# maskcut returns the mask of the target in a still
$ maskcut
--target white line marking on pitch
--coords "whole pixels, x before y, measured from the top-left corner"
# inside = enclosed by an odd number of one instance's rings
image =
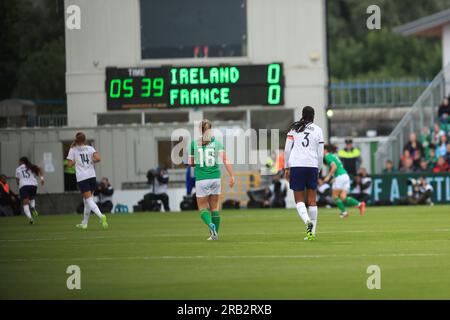
[[[84,237],[80,238],[76,237],[72,238],[63,237],[47,238],[21,239],[0,239],[0,242],[23,242],[46,241],[69,240],[79,241],[80,240],[105,239],[124,239],[124,237],[112,236],[96,236],[94,237]],[[127,236],[126,238],[130,239],[134,238],[171,237],[195,237],[199,234],[148,234],[146,235],[139,235]],[[389,231],[383,230],[332,230],[330,231],[321,231],[320,234],[352,233],[385,233]],[[228,233],[228,235],[233,236],[243,236],[266,235],[279,235],[286,234],[286,232],[268,232],[266,233],[262,232],[257,233]],[[393,230],[392,233],[396,233],[425,232],[431,232],[428,230]],[[450,231],[450,229],[435,229],[430,231],[433,232],[446,232]]]
[[[229,255],[207,256],[146,256],[124,257],[106,257],[76,258],[39,258],[7,259],[0,259],[0,263],[21,262],[46,262],[69,261],[81,261],[79,260],[88,261],[103,261],[126,260],[173,260],[196,259],[310,259],[333,258],[347,258],[370,257],[418,257],[441,256],[450,255],[447,253],[390,253],[385,254],[371,254],[349,255],[253,255]]]

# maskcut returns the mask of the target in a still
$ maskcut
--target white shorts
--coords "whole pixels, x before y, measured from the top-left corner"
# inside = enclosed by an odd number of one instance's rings
[[[350,179],[348,175],[349,174],[344,174],[334,178],[334,181],[332,185],[332,189],[335,190],[343,190],[349,192],[350,190]]]
[[[219,178],[217,179],[207,179],[198,181],[197,180],[195,184],[196,196],[199,197],[206,197],[210,195],[220,195],[221,193],[221,179]]]

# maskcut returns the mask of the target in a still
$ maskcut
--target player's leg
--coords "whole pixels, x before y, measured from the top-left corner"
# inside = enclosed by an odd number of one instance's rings
[[[290,187],[294,193],[294,198],[298,214],[305,224],[306,226],[306,236],[305,241],[312,237],[312,233],[313,225],[309,217],[306,206],[305,201],[305,192],[307,177],[307,172],[304,171],[309,168],[297,167],[292,167],[290,170]]]
[[[366,204],[364,201],[359,201],[354,198],[351,196],[346,196],[345,200],[344,201],[345,205],[349,207],[358,207],[360,211],[360,215],[364,215],[365,214],[365,210]]]
[[[364,215],[365,211],[365,206],[366,206],[365,202],[361,201],[361,202],[357,200],[351,196],[347,195],[350,189],[350,179],[348,175],[343,175],[342,178],[342,187],[346,192],[345,194],[341,194],[341,199],[347,207],[358,207],[360,212],[360,215]]]
[[[347,187],[349,187],[348,182],[345,175],[340,175],[334,179],[334,181],[332,185],[332,196],[336,204],[340,211],[340,216],[341,218],[345,218],[349,215],[348,214],[345,207],[344,201],[347,195],[348,191]]]
[[[206,224],[209,230],[210,234],[209,240],[215,240],[217,235],[216,228],[214,224],[211,220],[211,216],[209,204],[209,198],[211,195],[211,180],[207,179],[209,180],[204,180],[196,181],[196,191],[197,203],[202,221]]]
[[[333,198],[336,205],[340,211],[340,217],[342,217],[344,218],[348,216],[345,206],[341,198],[341,193],[342,195],[343,190],[339,189],[333,189],[332,192],[332,198]]]
[[[317,193],[316,195],[318,176],[318,168],[307,168],[308,171],[306,185],[306,194],[308,206],[308,213],[313,226],[309,240],[314,240],[315,238],[317,223],[318,212],[317,203]]]
[[[85,201],[85,206],[87,205],[90,209],[100,220],[100,222],[103,228],[108,228],[108,225],[107,220],[105,215],[103,215],[95,202],[93,196],[93,191],[95,190],[96,186],[96,180],[95,178],[91,178],[83,181],[79,183],[79,186]],[[87,210],[85,207],[85,212],[87,212]]]
[[[37,187],[33,187],[32,190],[30,187],[30,201],[29,206],[30,204],[30,210],[32,214],[33,217],[35,218],[39,215],[35,207],[35,198],[37,191]]]
[[[215,240],[217,234],[216,231],[214,223],[212,223],[211,214],[209,208],[209,196],[197,196],[197,204],[199,209],[201,221],[202,220],[208,228],[210,233],[210,238],[209,236],[208,240]],[[202,195],[202,193],[200,190],[200,195]]]
[[[299,215],[306,225],[310,222],[311,222],[307,211],[305,200],[305,191],[294,191],[294,197],[296,204],[296,208]]]
[[[79,228],[86,230],[88,226],[88,223],[91,211],[90,206],[87,204],[86,199],[83,198],[84,209],[83,212],[83,219],[81,223],[77,225],[75,225]]]
[[[314,189],[307,189],[306,194],[307,194],[308,212],[311,221],[313,225],[312,232],[313,237],[315,238],[317,225],[318,215],[318,209],[316,199],[316,190]]]
[[[213,194],[208,197],[208,199],[209,207],[211,211],[211,220],[212,222],[215,226],[216,235],[215,236],[215,240],[218,240],[218,236],[220,223],[220,195],[218,194]]]
[[[348,195],[347,194],[344,200],[343,200],[345,205],[349,207],[355,207],[360,206],[361,202],[357,200],[353,197]]]
[[[34,222],[30,209],[29,203],[29,199],[28,196],[22,198],[22,205],[24,212],[28,219],[30,224],[33,224]]]
[[[28,219],[30,224],[33,224],[34,222],[30,209],[29,202],[30,197],[29,194],[29,190],[27,186],[24,186],[20,188],[19,192],[21,204],[24,212]]]
[[[298,213],[300,217],[304,222],[307,226],[311,222],[307,212],[305,201],[305,197],[306,179],[305,172],[303,172],[305,168],[299,167],[292,167],[290,170],[290,189],[292,189],[294,194],[294,199],[296,204],[296,208]]]
[[[294,198],[296,203],[296,207],[298,214],[305,224],[306,226],[306,236],[303,240],[312,240],[312,231],[314,226],[308,214],[308,211],[306,207],[305,200],[305,192],[303,191],[294,191]]]

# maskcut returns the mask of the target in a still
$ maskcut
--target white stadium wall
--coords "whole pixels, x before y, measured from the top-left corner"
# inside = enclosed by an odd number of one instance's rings
[[[277,62],[283,63],[285,81],[284,106],[276,107],[294,111],[296,120],[300,118],[301,108],[307,104],[316,108],[316,121],[323,129],[326,138],[327,132],[325,109],[327,102],[327,79],[325,0],[247,0],[247,53],[246,57],[220,58],[194,58],[151,60],[141,60],[139,0],[65,0],[65,9],[74,4],[81,8],[81,29],[70,30],[66,27],[66,81],[68,126],[61,128],[14,128],[0,130],[0,171],[13,178],[18,157],[25,155],[38,164],[43,166],[48,183],[39,192],[59,193],[64,191],[63,144],[71,141],[77,131],[84,131],[104,158],[97,168],[97,177],[108,176],[117,192],[121,190],[124,183],[145,182],[147,169],[158,167],[158,140],[169,140],[174,129],[183,128],[193,131],[192,121],[202,119],[204,111],[222,111],[225,107],[182,108],[189,113],[189,122],[150,123],[134,125],[98,125],[97,114],[114,114],[115,110],[107,112],[105,86],[105,67],[160,67],[164,65],[183,66],[228,64],[241,65],[266,64]],[[258,119],[260,128],[264,127],[267,116],[267,128],[271,128],[271,115],[265,110],[271,110],[284,119],[285,116],[272,107],[254,105],[230,107],[225,109],[246,113],[245,119],[228,119],[222,122],[215,120],[215,127],[248,129],[253,121],[249,111],[264,111],[262,120]],[[136,200],[124,190],[116,195],[128,203]],[[235,170],[257,170],[260,166],[236,165]],[[126,111],[115,112],[118,115],[143,112],[148,110]],[[169,110],[151,110],[155,113],[172,112]],[[182,178],[180,169],[175,174]],[[179,184],[172,188],[184,188]],[[134,196],[143,192],[139,190]]]
[[[110,66],[125,67],[160,66],[165,64],[178,65],[205,65],[229,63],[238,64],[262,64],[276,62],[283,62],[286,83],[285,94],[285,108],[296,108],[296,118],[300,117],[300,107],[307,105],[316,107],[317,121],[327,135],[326,127],[325,108],[327,102],[326,87],[327,81],[325,0],[247,0],[247,15],[248,55],[244,57],[224,58],[141,60],[140,53],[140,23],[139,0],[65,0],[65,6],[78,5],[81,10],[81,30],[66,30],[66,86],[68,105],[68,126],[96,126],[96,114],[107,112],[105,90],[105,67]]]

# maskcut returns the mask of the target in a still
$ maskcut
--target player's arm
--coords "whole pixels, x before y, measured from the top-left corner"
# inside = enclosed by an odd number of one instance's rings
[[[318,148],[318,167],[319,173],[321,170],[323,165],[324,153],[324,143],[322,142],[323,143],[319,143]]]
[[[195,150],[194,146],[194,142],[191,142],[191,143],[188,156],[188,165],[192,167],[196,166],[195,165],[195,159],[194,154]]]
[[[38,174],[41,185],[44,185],[45,181],[43,174],[43,172],[42,168],[38,166]]]
[[[330,181],[337,169],[337,166],[333,161],[330,166],[330,170],[326,177],[324,179],[325,183],[326,182]]]
[[[286,139],[284,153],[284,166],[285,176],[286,180],[289,180],[289,174],[290,174],[289,170],[289,166],[288,166],[290,154],[294,143],[294,138],[293,136],[288,134]]]
[[[93,163],[97,163],[101,161],[101,158],[99,153],[98,152],[94,152],[93,154],[92,161],[93,159]]]
[[[230,177],[230,181],[229,183],[230,187],[233,187],[235,183],[235,180],[231,165],[228,161],[225,151],[221,150],[219,154],[221,157],[224,165]]]
[[[318,147],[317,151],[318,159],[318,170],[320,171],[322,167],[323,163],[324,155],[324,143],[322,131],[320,129],[318,139]]]

